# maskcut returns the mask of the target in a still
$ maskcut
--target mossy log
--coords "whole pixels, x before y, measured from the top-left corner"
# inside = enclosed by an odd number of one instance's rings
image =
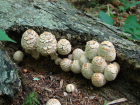
[[[110,99],[114,99],[122,96],[117,93],[118,91],[123,93],[120,93],[132,101],[136,97],[140,97],[139,91],[140,81],[140,42],[134,40],[130,41],[126,38],[132,36],[129,34],[123,33],[119,28],[112,26],[109,25],[102,22],[98,19],[94,17],[89,14],[84,13],[73,8],[63,0],[52,1],[44,0],[9,0],[3,1],[5,0],[0,0],[0,28],[4,30],[13,40],[17,41],[17,44],[20,44],[22,33],[28,29],[32,29],[34,30],[39,34],[43,33],[44,31],[48,31],[52,33],[56,36],[57,40],[64,38],[68,39],[72,44],[73,48],[79,47],[83,49],[84,51],[84,47],[87,41],[91,40],[95,40],[101,43],[101,42],[106,40],[111,41],[114,45],[116,49],[117,53],[117,57],[116,60],[121,66],[121,71],[119,74],[118,78],[114,81],[107,84],[107,85],[109,85],[102,88],[96,90],[101,93],[105,98],[109,97]],[[138,99],[137,102],[139,102]]]

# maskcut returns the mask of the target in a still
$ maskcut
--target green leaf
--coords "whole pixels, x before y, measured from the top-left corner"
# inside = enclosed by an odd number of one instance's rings
[[[121,11],[125,11],[125,8],[122,6],[118,6],[119,10]]]
[[[9,36],[5,34],[2,30],[1,28],[0,31],[0,40],[3,41],[10,41],[16,43],[16,42],[8,37]]]
[[[34,78],[32,79],[37,81],[41,79],[34,77]]]
[[[113,19],[106,14],[105,12],[101,11],[100,10],[98,18],[102,20],[101,21],[108,24],[113,25]]]
[[[140,30],[134,30],[134,34],[138,36],[139,38],[140,36]]]
[[[107,100],[105,100],[104,105],[106,105],[107,104]]]
[[[140,4],[140,1],[136,1],[138,2],[135,2],[126,6],[124,9],[126,10],[132,6],[139,4]]]
[[[139,23],[140,21],[140,13],[139,15]]]

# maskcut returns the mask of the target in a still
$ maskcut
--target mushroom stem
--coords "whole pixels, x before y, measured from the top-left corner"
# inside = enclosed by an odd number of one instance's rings
[[[25,49],[25,53],[30,54],[31,56],[32,52],[32,51],[27,49]]]
[[[32,50],[32,54],[31,54],[33,58],[38,59],[39,59],[39,52],[35,49],[36,50]]]
[[[50,54],[52,60],[56,59],[58,56],[59,55],[55,52]]]

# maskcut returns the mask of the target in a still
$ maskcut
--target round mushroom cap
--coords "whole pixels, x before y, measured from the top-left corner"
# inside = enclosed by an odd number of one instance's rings
[[[115,65],[116,65],[118,69],[118,73],[120,71],[120,67],[119,63],[115,62],[111,63]]]
[[[60,100],[54,99],[49,99],[46,104],[47,105],[60,105],[62,104],[58,101]]]
[[[70,59],[66,58],[62,59],[60,62],[60,66],[62,70],[66,72],[70,71],[70,65],[72,61]]]
[[[91,80],[93,85],[97,87],[101,87],[106,84],[106,80],[103,74],[101,73],[94,73],[92,76]]]
[[[78,60],[73,60],[70,65],[70,68],[72,72],[76,73],[76,74],[81,72],[81,67]]]
[[[58,49],[57,49],[59,54],[64,55],[66,55],[70,53],[71,51],[71,46],[70,42],[66,39],[61,39],[59,40],[57,45]]]
[[[23,49],[32,50],[36,49],[37,40],[39,37],[37,33],[33,30],[31,29],[29,29],[25,31],[22,36],[21,41],[21,45]]]
[[[118,73],[118,69],[116,65],[112,64],[108,64],[110,65],[107,65],[104,72],[104,77],[105,75],[106,80],[111,81],[115,80],[115,78],[116,78]]]
[[[54,60],[56,65],[59,65],[62,60],[62,59],[58,57]]]
[[[97,56],[93,58],[92,63],[92,68],[95,73],[103,73],[105,68],[107,65],[106,61],[101,57],[99,56]]]
[[[73,92],[75,90],[75,86],[72,84],[68,84],[66,87],[66,91],[69,92]]]
[[[79,61],[81,68],[83,64],[88,63],[90,62],[84,54],[80,56],[78,60],[79,60]]]
[[[40,54],[44,56],[52,54],[56,52],[57,48],[57,41],[54,35],[53,35],[49,32],[43,32],[40,36],[37,41],[37,49],[40,53]]]
[[[92,64],[90,63],[86,63],[82,66],[81,71],[83,76],[87,79],[91,79],[92,75],[93,75]]]
[[[76,48],[73,52],[72,54],[73,60],[78,60],[81,55],[85,53],[84,52],[82,49],[78,48]]]
[[[24,56],[23,52],[21,51],[16,51],[13,56],[13,59],[18,62],[22,61]]]
[[[96,55],[97,57],[99,44],[97,41],[91,40],[90,42],[89,40],[86,44],[85,49],[85,56],[89,59],[93,59]]]
[[[113,44],[111,42],[107,41],[103,41],[99,46],[98,51],[98,55],[103,57],[106,61],[110,61],[110,62],[115,60],[116,56],[116,51]]]

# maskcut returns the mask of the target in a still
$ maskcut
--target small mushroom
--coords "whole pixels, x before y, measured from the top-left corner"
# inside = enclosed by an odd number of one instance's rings
[[[81,72],[81,67],[78,60],[73,60],[70,65],[70,68],[72,72],[76,73],[76,74]]]
[[[56,40],[54,35],[53,35],[49,32],[43,32],[38,39],[37,44],[37,49],[40,53],[41,55],[45,56],[50,55],[51,57],[51,59],[56,59],[57,57],[56,51],[57,49],[57,40]]]
[[[66,91],[69,92],[73,92],[75,89],[75,85],[71,84],[68,84],[66,87]]]
[[[82,75],[87,79],[91,79],[92,75],[93,75],[92,64],[90,63],[87,63],[83,64],[83,65],[81,69]]]
[[[95,73],[103,73],[105,68],[107,65],[106,61],[101,57],[99,56],[97,56],[93,58],[92,63],[92,68]]]
[[[49,99],[46,104],[47,105],[61,105],[61,102],[60,104],[59,100],[52,98],[54,99]]]
[[[97,41],[91,40],[92,41],[88,41],[86,44],[85,49],[85,56],[89,59],[93,59],[96,55],[97,57],[98,52],[96,51],[98,51],[99,43]]]
[[[98,56],[102,56],[106,61],[110,61],[110,62],[115,60],[116,56],[116,51],[113,44],[111,42],[107,41],[103,41],[99,46],[98,51]]]
[[[58,57],[54,60],[56,65],[59,65],[62,60],[62,59]]]
[[[118,73],[120,70],[120,66],[117,62],[113,62],[112,64],[116,65],[118,69]]]
[[[81,55],[85,53],[84,52],[82,49],[78,48],[76,48],[73,52],[72,54],[73,60],[78,60]]]
[[[62,59],[60,62],[60,66],[62,70],[66,72],[70,71],[70,65],[72,61],[70,59],[66,58]]]
[[[72,54],[69,54],[68,57],[68,59],[72,60]]]
[[[13,59],[18,62],[22,61],[24,56],[23,52],[21,51],[16,51],[13,56]]]
[[[39,59],[39,53],[36,49],[36,47],[37,41],[39,37],[37,33],[33,30],[31,29],[29,29],[25,31],[22,36],[21,40],[21,44],[22,48],[26,51],[24,52],[31,54],[33,58],[38,59]]]
[[[57,49],[59,54],[64,55],[66,55],[70,53],[71,51],[71,46],[70,42],[66,39],[60,39],[58,42],[57,46],[58,48]]]
[[[90,62],[87,57],[83,54],[83,55],[80,56],[78,60],[79,60],[79,61],[81,68],[83,64],[88,63]]]
[[[106,84],[106,80],[103,74],[101,73],[94,73],[92,76],[91,80],[93,85],[97,87],[101,87]]]
[[[116,78],[118,73],[118,69],[116,65],[112,64],[108,64],[110,65],[107,65],[104,72],[104,77],[105,75],[106,80],[111,81],[115,80],[115,78]]]

